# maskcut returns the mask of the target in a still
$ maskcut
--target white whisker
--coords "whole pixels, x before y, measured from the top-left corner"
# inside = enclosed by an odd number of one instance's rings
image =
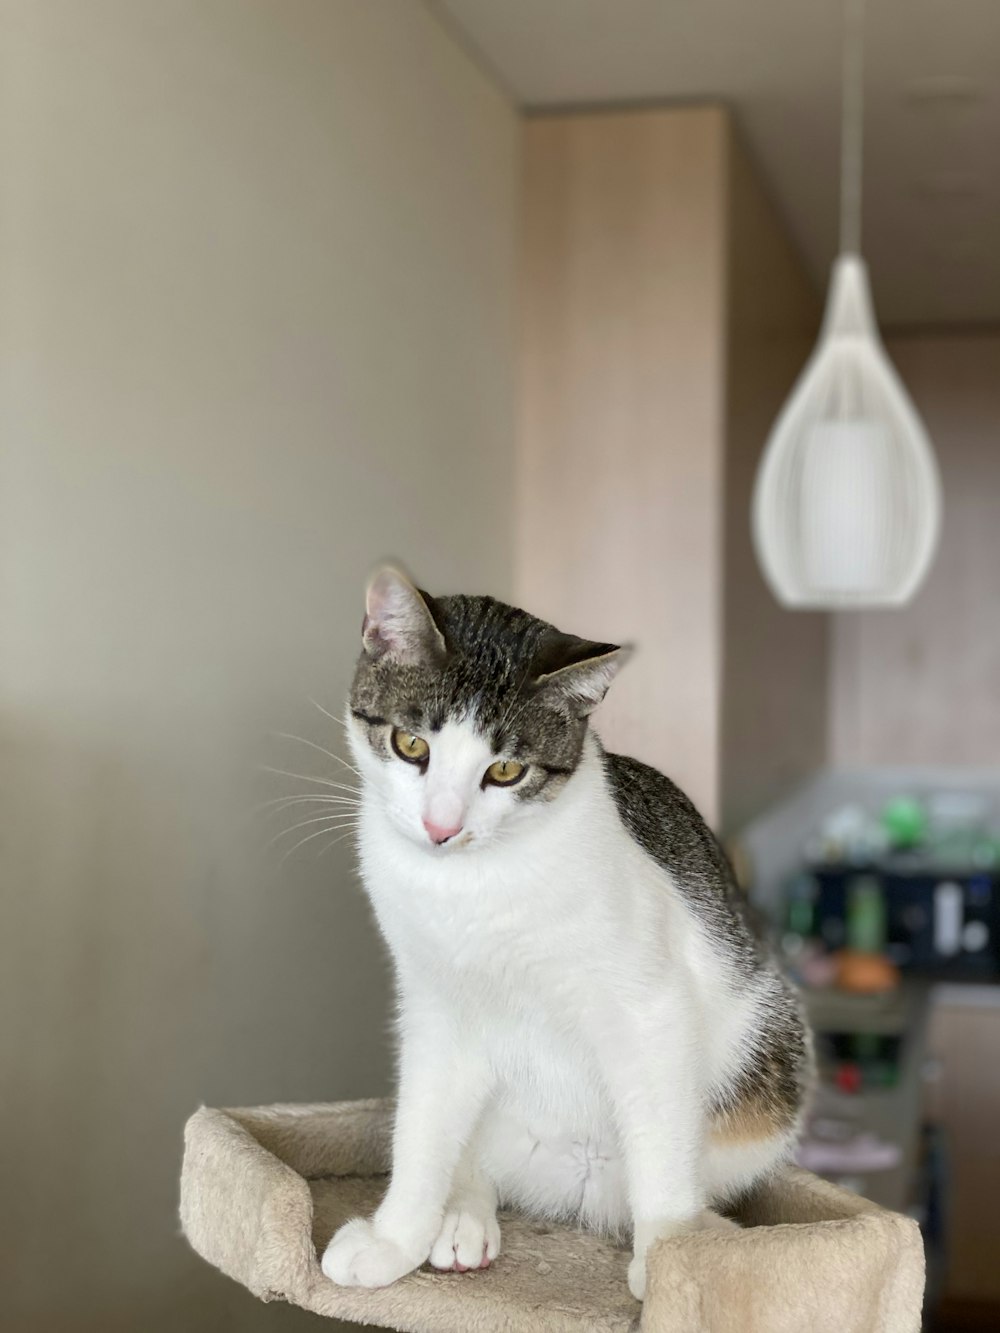
[[[281,738],[292,740],[310,747],[339,763],[360,777],[358,770],[337,755],[322,746],[307,739],[289,733],[279,732],[274,734]]]
[[[350,830],[332,839],[319,853],[316,858],[317,862],[323,856],[332,848],[350,836],[353,830]]]
[[[343,719],[336,716],[331,713],[315,700],[309,697],[308,701],[320,711],[325,716],[342,727],[347,731],[347,724]]]
[[[350,816],[326,815],[308,819],[278,831],[265,845],[265,850],[273,845],[283,837],[301,828],[319,823],[325,823],[329,830],[342,827],[349,823],[353,826],[355,820]]]
[[[296,804],[303,803],[329,804],[349,807],[353,809],[360,809],[362,802],[347,796],[333,795],[296,795],[277,798],[263,802],[254,808],[253,814],[269,808],[269,815],[276,813],[280,810]]]
[[[306,775],[276,768],[266,765],[259,765],[261,770],[274,774],[308,782],[316,782],[323,786],[357,795],[359,791],[357,787],[323,778],[316,775]]]
[[[279,866],[283,864],[292,853],[309,841],[315,838],[331,831],[329,828],[322,828],[308,835],[296,843],[283,854],[279,862]],[[342,836],[347,837],[353,830],[352,828]]]

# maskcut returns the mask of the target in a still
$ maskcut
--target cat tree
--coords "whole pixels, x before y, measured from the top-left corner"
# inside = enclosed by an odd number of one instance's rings
[[[423,1269],[382,1290],[338,1288],[321,1273],[318,1256],[337,1227],[351,1216],[370,1213],[378,1203],[389,1167],[392,1105],[384,1101],[197,1111],[186,1125],[180,1213],[185,1234],[197,1253],[265,1301],[285,1300],[324,1316],[415,1333],[756,1333],[918,1333],[925,1269],[917,1224],[794,1168],[749,1198],[737,1216],[746,1229],[730,1233],[709,1231],[658,1243],[650,1254],[646,1303],[634,1301],[625,1282],[629,1253],[583,1231],[509,1215],[502,1217],[503,1250],[489,1271],[461,1274]]]

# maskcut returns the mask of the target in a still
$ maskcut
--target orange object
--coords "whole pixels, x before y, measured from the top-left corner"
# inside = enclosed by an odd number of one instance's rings
[[[882,955],[851,950],[842,950],[836,956],[836,984],[845,991],[863,994],[875,994],[892,990],[900,984],[900,974],[898,968]]]

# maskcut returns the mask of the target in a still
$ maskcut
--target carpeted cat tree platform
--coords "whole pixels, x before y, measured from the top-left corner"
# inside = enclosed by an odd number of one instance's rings
[[[728,1233],[708,1231],[657,1244],[650,1257],[646,1303],[635,1302],[625,1284],[629,1253],[584,1232],[509,1215],[502,1217],[502,1252],[489,1270],[463,1274],[419,1270],[386,1289],[340,1289],[322,1275],[317,1257],[342,1221],[373,1210],[385,1186],[390,1150],[392,1104],[382,1101],[228,1110],[201,1108],[186,1124],[180,1219],[195,1251],[265,1301],[284,1300],[326,1316],[414,1333],[836,1333],[916,1333],[920,1326],[924,1271],[923,1249],[917,1224],[794,1168],[749,1199],[739,1216],[746,1230]]]

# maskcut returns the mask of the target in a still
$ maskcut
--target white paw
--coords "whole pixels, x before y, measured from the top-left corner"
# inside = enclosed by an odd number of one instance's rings
[[[435,1268],[463,1272],[472,1269],[486,1268],[500,1252],[500,1230],[494,1213],[490,1210],[478,1211],[474,1208],[459,1207],[449,1210],[445,1215],[439,1235],[431,1250],[430,1261]]]
[[[629,1265],[628,1272],[628,1286],[631,1293],[637,1300],[644,1301],[646,1288],[646,1269],[645,1254],[634,1256]]]
[[[664,1221],[636,1226],[635,1252],[628,1269],[628,1284],[630,1292],[639,1301],[645,1300],[647,1274],[646,1259],[649,1247],[657,1240],[688,1234],[703,1227],[700,1216],[695,1222],[676,1222]]]
[[[424,1256],[416,1256],[392,1239],[379,1235],[370,1221],[357,1217],[340,1228],[330,1241],[322,1257],[321,1268],[325,1275],[338,1285],[347,1286],[379,1287],[388,1285],[419,1266]]]

